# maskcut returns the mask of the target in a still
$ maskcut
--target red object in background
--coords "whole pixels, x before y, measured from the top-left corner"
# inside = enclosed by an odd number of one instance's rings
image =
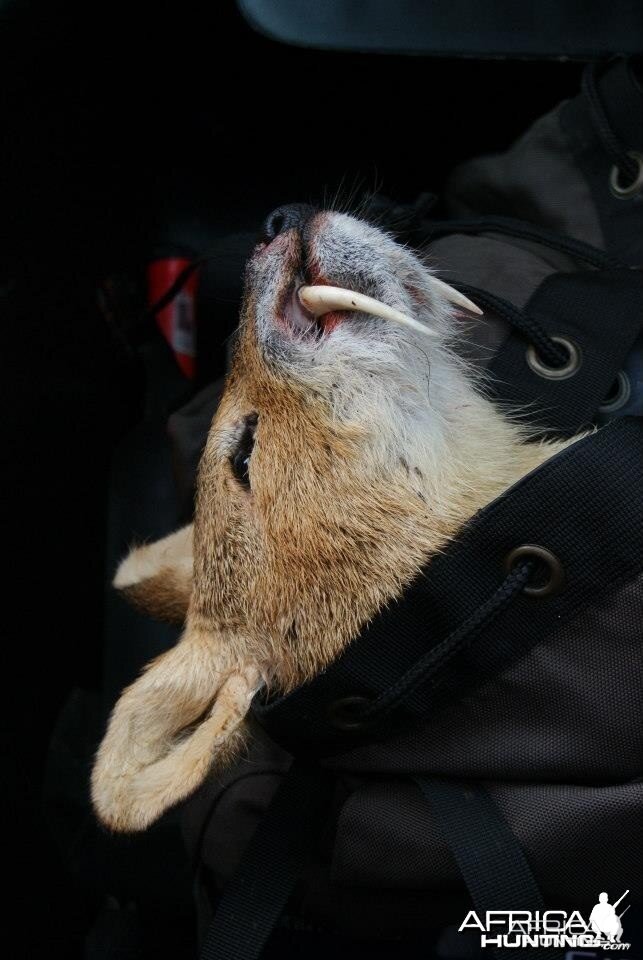
[[[198,281],[198,270],[195,270],[187,279],[180,290],[169,304],[157,313],[156,322],[173,352],[181,371],[190,379],[194,379],[196,372],[196,296]],[[179,275],[191,262],[187,257],[164,257],[153,261],[148,266],[147,274],[148,284],[148,303],[152,305],[162,297]]]

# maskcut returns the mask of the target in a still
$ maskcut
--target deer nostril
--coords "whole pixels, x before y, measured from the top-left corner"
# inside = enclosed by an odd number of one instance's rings
[[[263,239],[269,243],[282,233],[294,228],[302,228],[313,212],[313,208],[305,204],[289,204],[277,208],[270,213],[264,222],[263,229]]]

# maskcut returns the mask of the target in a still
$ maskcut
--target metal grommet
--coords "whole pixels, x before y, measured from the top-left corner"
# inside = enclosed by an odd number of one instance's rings
[[[631,394],[631,386],[629,378],[624,371],[619,371],[610,391],[598,409],[600,413],[610,413],[620,409],[629,401]]]
[[[562,380],[573,376],[581,366],[581,352],[579,347],[567,338],[551,335],[550,339],[564,348],[568,355],[568,360],[563,366],[553,367],[543,362],[534,346],[530,345],[526,352],[526,361],[530,368],[538,375],[547,379]]]
[[[546,569],[547,578],[543,583],[532,585],[527,585],[522,589],[525,595],[538,598],[555,595],[563,589],[565,582],[565,574],[561,561],[549,550],[541,546],[532,544],[525,544],[512,550],[505,559],[505,570],[509,573],[522,561],[530,560],[537,561],[539,566]]]
[[[367,728],[372,722],[370,718],[361,716],[366,708],[370,706],[372,702],[365,696],[348,696],[332,702],[327,709],[327,715],[330,723],[336,728],[343,731],[352,732],[359,731]]]
[[[643,186],[643,155],[635,151],[630,151],[627,155],[637,162],[638,167],[636,175],[631,183],[626,186],[622,186],[619,181],[619,169],[615,164],[611,169],[609,179],[609,184],[612,195],[618,199],[628,199],[634,196],[642,190]]]

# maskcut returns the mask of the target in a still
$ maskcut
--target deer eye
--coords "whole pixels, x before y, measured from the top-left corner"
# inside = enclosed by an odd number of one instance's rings
[[[243,486],[250,489],[250,476],[249,471],[254,442],[257,420],[257,415],[251,415],[246,421],[239,439],[238,444],[236,449],[230,458],[231,468],[236,480]]]

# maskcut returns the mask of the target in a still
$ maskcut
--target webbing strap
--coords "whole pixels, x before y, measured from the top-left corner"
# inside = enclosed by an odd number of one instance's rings
[[[253,835],[237,872],[226,887],[207,932],[201,952],[201,960],[257,960],[261,953],[309,859],[318,834],[320,823],[327,811],[331,780],[323,770],[296,760],[282,783]]]
[[[519,841],[510,829],[492,798],[480,785],[416,777],[416,782],[430,805],[434,816],[453,854],[479,916],[483,917],[487,910],[519,910],[542,911],[546,909],[543,898]],[[528,956],[534,960],[560,960],[564,952],[544,947],[528,949]],[[506,949],[491,946],[494,956],[505,957]]]

